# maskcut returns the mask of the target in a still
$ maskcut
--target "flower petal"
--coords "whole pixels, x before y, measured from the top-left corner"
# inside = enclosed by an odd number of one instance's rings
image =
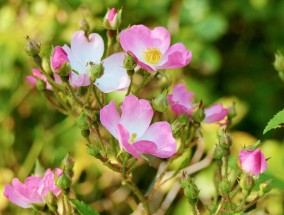
[[[157,153],[157,147],[155,143],[150,141],[145,140],[141,140],[141,141],[134,142],[132,145],[139,154],[151,154],[153,155]]]
[[[67,53],[69,61],[70,61],[71,67],[74,70],[81,74],[86,73],[86,65],[83,65],[81,61],[80,63],[80,60],[76,58],[76,57],[73,53],[71,49],[66,45],[64,45],[63,48],[66,53]]]
[[[206,115],[204,120],[203,121],[203,122],[208,123],[212,123],[217,122],[222,120],[227,116],[228,112],[229,111],[225,108],[223,108],[222,104],[218,104],[211,106],[211,107],[204,110],[205,114]]]
[[[157,66],[157,68],[164,69],[169,69],[180,68],[186,66],[191,61],[192,55],[191,51],[187,50],[185,46],[181,43],[176,43],[169,48],[163,56],[159,66]]]
[[[107,93],[114,91],[127,89],[130,83],[130,80],[125,69],[123,67],[123,62],[125,55],[124,51],[119,53],[116,53],[108,57],[102,61],[104,67],[104,71],[103,76],[96,80],[95,84],[102,92]]]
[[[94,63],[100,63],[102,57],[104,52],[104,44],[103,40],[99,34],[94,33],[90,34],[88,38],[86,38],[85,33],[83,30],[79,30],[81,31],[76,31],[73,35],[71,41],[71,49],[74,56],[78,59],[82,66],[86,66],[90,61]]]
[[[134,147],[134,146],[129,143],[129,137],[130,139],[129,131],[123,125],[119,124],[116,126],[116,130],[118,134],[118,138],[120,146],[120,147],[124,149],[132,155],[138,159],[139,159],[139,155]]]
[[[168,97],[167,97],[171,107],[174,112],[179,115],[186,113],[189,115],[191,115],[194,105],[193,105],[192,101],[194,98],[194,93],[187,91],[186,87],[182,84],[178,84],[177,86],[176,84],[173,90],[173,94],[169,94]]]
[[[108,105],[104,106],[100,111],[100,120],[102,125],[117,139],[118,139],[118,136],[116,131],[116,127],[119,122],[120,117],[115,105],[114,101],[111,101]]]
[[[83,74],[80,74],[78,75],[72,72],[71,72],[69,76],[69,82],[73,87],[77,87],[86,86],[90,85],[90,77],[87,73]]]
[[[153,110],[150,104],[147,100],[140,99],[140,101],[136,96],[130,95],[126,97],[125,98],[123,104],[121,105],[122,115],[121,113],[121,118],[119,123],[126,127],[130,134],[136,134],[138,139],[141,137],[149,126],[151,122],[153,115]]]
[[[61,189],[55,186],[54,176],[55,178],[54,172],[49,169],[45,172],[45,174],[39,186],[38,191],[41,196],[45,198],[48,193],[51,192],[53,192],[57,197],[60,194],[61,190]],[[62,174],[62,169],[61,171],[57,170],[58,173],[61,173],[56,175],[59,176]]]
[[[6,184],[4,190],[3,194],[10,202],[23,208],[27,208],[31,207],[31,201],[25,197],[23,196],[9,184]]]
[[[147,140],[155,143],[157,147],[157,152],[153,153],[153,155],[154,155],[161,158],[166,158],[170,157],[174,154],[176,153],[176,147],[177,149],[176,141],[173,136],[172,133],[171,127],[168,122],[157,122],[153,124],[146,130],[146,131],[144,135],[139,139],[143,140]]]

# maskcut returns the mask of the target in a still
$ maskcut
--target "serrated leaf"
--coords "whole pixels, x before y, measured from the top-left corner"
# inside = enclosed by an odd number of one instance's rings
[[[99,213],[97,212],[91,207],[82,201],[81,201],[74,199],[70,199],[70,202],[74,205],[76,209],[79,213],[81,215],[99,215]]]
[[[269,131],[278,127],[282,124],[284,124],[284,109],[282,110],[275,115],[268,123],[263,132],[263,134],[264,134]]]

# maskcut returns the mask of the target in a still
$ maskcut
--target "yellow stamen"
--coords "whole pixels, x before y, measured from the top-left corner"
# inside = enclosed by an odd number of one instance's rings
[[[132,133],[129,141],[130,143],[134,143],[137,136],[136,132],[135,134],[134,132],[133,135]]]
[[[150,64],[157,64],[161,59],[162,55],[161,51],[157,48],[146,48],[144,51],[143,58],[144,56],[145,61],[146,61]]]

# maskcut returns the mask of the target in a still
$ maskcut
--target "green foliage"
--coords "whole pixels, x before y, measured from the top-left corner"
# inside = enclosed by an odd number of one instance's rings
[[[280,111],[268,122],[268,123],[263,132],[263,134],[264,134],[273,129],[279,128],[283,123],[284,125],[284,109]]]
[[[81,215],[99,215],[99,213],[97,212],[91,207],[82,201],[81,201],[74,199],[70,199],[71,202],[79,213]]]

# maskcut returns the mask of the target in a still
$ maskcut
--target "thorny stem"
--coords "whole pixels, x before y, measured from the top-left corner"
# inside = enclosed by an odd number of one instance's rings
[[[83,104],[82,103],[75,95],[73,89],[68,81],[66,82],[65,83],[67,88],[74,102],[75,102],[82,108],[83,108]]]
[[[254,199],[249,203],[247,205],[243,206],[235,211],[233,212],[238,213],[244,211],[249,208],[255,204],[256,204],[256,202],[262,197],[258,196],[256,197],[254,198],[256,199]]]
[[[68,197],[65,193],[62,195],[63,207],[63,215],[67,215],[74,214],[71,207]]]
[[[130,78],[130,82],[127,93],[126,94],[127,97],[131,92],[132,86],[133,86],[133,82],[134,70],[128,70],[127,73],[129,74]]]
[[[214,215],[218,215],[220,211],[221,210],[224,203],[224,199],[222,198],[220,203],[219,204],[217,209],[215,213],[214,214]]]
[[[94,88],[96,87],[92,87],[94,95],[101,109],[103,107],[102,103],[99,97],[96,89]]]
[[[141,90],[152,78],[153,77],[150,73],[149,71],[147,74],[146,73],[142,82],[139,86],[134,92],[134,95],[137,95]]]

